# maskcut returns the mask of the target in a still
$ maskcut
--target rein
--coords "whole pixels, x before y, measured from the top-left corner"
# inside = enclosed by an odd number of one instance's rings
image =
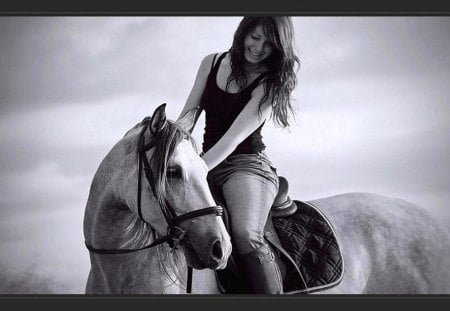
[[[168,225],[167,234],[154,240],[154,241],[144,247],[132,249],[104,249],[94,248],[85,241],[85,245],[90,252],[100,254],[124,254],[136,252],[154,247],[163,243],[167,243],[173,252],[177,249],[177,245],[181,243],[190,227],[189,225],[184,231],[179,225],[185,221],[206,215],[213,214],[217,216],[222,216],[223,212],[223,208],[219,206],[212,206],[188,212],[177,216],[174,210],[166,199],[165,204],[159,204],[161,210]],[[142,171],[144,170],[146,178],[155,197],[156,197],[156,187],[151,174],[151,168],[146,153],[157,145],[158,135],[152,132],[150,125],[151,119],[147,116],[142,122],[144,125],[139,135],[138,164],[138,179],[137,200],[138,216],[145,223],[150,224],[142,216],[141,198],[142,186]],[[192,267],[188,267],[187,287],[186,292],[191,294],[192,282]],[[148,128],[156,139],[145,145],[145,132]]]

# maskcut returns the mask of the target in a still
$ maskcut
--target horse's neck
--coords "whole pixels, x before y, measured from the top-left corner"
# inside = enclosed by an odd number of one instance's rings
[[[113,232],[118,234],[128,226],[132,219],[127,215],[129,211],[126,200],[127,191],[125,187],[131,182],[130,177],[131,167],[134,165],[136,156],[131,151],[131,145],[132,141],[129,137],[125,137],[117,143],[103,160],[95,174],[91,185],[85,213],[85,231],[89,240],[97,235],[94,230],[98,233],[102,231],[101,228],[112,224],[117,228]],[[127,225],[122,220],[129,218]],[[127,163],[130,163],[130,169],[127,169]],[[117,224],[124,224],[121,229]]]

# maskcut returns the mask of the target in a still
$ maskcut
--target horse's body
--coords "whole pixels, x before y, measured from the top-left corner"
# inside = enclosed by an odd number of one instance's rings
[[[340,241],[345,266],[342,280],[337,286],[318,293],[325,294],[409,294],[450,293],[450,238],[448,229],[424,210],[405,201],[366,193],[351,193],[315,200],[310,202],[325,214],[332,224]],[[209,261],[208,255],[201,252],[212,242],[199,240],[214,234],[213,242],[221,238],[222,246],[220,262],[211,267],[204,263],[199,267],[207,269],[194,270],[192,292],[199,294],[219,294],[213,269],[222,265],[229,255],[228,237],[221,221],[208,217],[199,218],[198,223],[207,227],[194,228],[189,239],[190,246],[202,245],[193,256],[192,249],[177,250],[173,255],[166,244],[129,254],[106,255],[90,253],[91,269],[86,288],[86,293],[104,294],[108,293],[123,294],[165,294],[185,293],[186,279],[185,253],[191,265],[199,265],[199,261]],[[133,153],[134,130],[118,143],[104,160],[94,178],[86,210],[84,227],[86,240],[103,247],[114,248],[142,246],[155,238],[155,232],[164,232],[166,224],[159,212],[154,207],[143,211],[144,216],[152,220],[153,227],[143,225],[132,205],[136,189],[136,157]],[[191,201],[212,204],[210,192],[201,192],[201,201],[193,197],[182,202],[186,204]],[[143,206],[157,205],[149,194],[143,196]],[[184,142],[179,146],[181,154],[193,153]],[[197,182],[186,189],[207,187],[206,183]],[[197,154],[188,159],[195,166]]]
[[[333,225],[340,240],[345,264],[344,277],[339,285],[320,293],[331,294],[409,294],[450,293],[450,238],[448,230],[431,215],[421,208],[402,200],[365,193],[351,193],[312,201],[311,203],[320,209],[329,219]]]
[[[405,201],[367,193],[350,193],[309,201],[324,213],[333,225],[340,242],[345,266],[343,279],[338,285],[327,290],[317,292],[317,294],[450,294],[450,237],[448,229],[433,216],[421,208]],[[212,270],[209,274],[205,271],[194,278],[200,286],[208,282],[213,290],[208,293],[218,293],[215,287],[215,279]],[[205,288],[198,288],[197,292],[201,292]]]

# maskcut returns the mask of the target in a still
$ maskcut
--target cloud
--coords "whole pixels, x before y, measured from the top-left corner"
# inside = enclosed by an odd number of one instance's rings
[[[125,96],[130,93],[157,94],[170,88],[172,93],[186,97],[202,58],[216,49],[227,49],[231,39],[230,27],[237,18],[192,18],[130,17],[0,17],[0,24],[5,30],[0,33],[2,71],[0,77],[1,110],[5,111],[52,105],[62,102],[88,103],[92,101]],[[192,41],[200,31],[209,28],[215,28],[214,34],[204,35],[197,40],[208,44],[200,44]],[[225,32],[229,34],[216,37]]]
[[[387,135],[373,135],[363,139],[357,135],[354,139],[339,138],[337,133],[328,132],[328,136],[317,142],[311,138],[310,131],[315,131],[306,124],[301,134],[295,135],[266,132],[275,135],[283,149],[269,146],[268,152],[280,175],[285,176],[291,184],[290,191],[292,197],[302,200],[311,200],[342,193],[355,192],[368,192],[401,198],[431,210],[441,216],[450,220],[450,212],[446,203],[450,197],[448,190],[450,183],[450,175],[448,175],[448,159],[450,155],[450,148],[442,142],[450,140],[450,129],[448,125],[427,129],[419,129],[408,132],[401,132],[391,136]],[[333,144],[329,147],[328,140]]]
[[[446,70],[450,65],[450,59],[446,52],[450,47],[450,42],[444,39],[450,28],[450,20],[446,17],[344,17],[298,17],[293,20],[296,28],[297,45],[303,65],[299,76],[309,81],[313,79],[339,80],[343,77],[347,77],[369,74],[374,77],[388,75],[393,76],[416,75],[423,75],[427,76],[439,74],[447,76]]]

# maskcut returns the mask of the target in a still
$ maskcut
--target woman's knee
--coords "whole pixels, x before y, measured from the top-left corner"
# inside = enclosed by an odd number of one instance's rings
[[[254,250],[259,248],[265,244],[264,239],[263,232],[258,230],[247,228],[249,227],[238,226],[237,228],[233,228],[232,237],[233,242],[233,246],[240,255],[248,253]]]

